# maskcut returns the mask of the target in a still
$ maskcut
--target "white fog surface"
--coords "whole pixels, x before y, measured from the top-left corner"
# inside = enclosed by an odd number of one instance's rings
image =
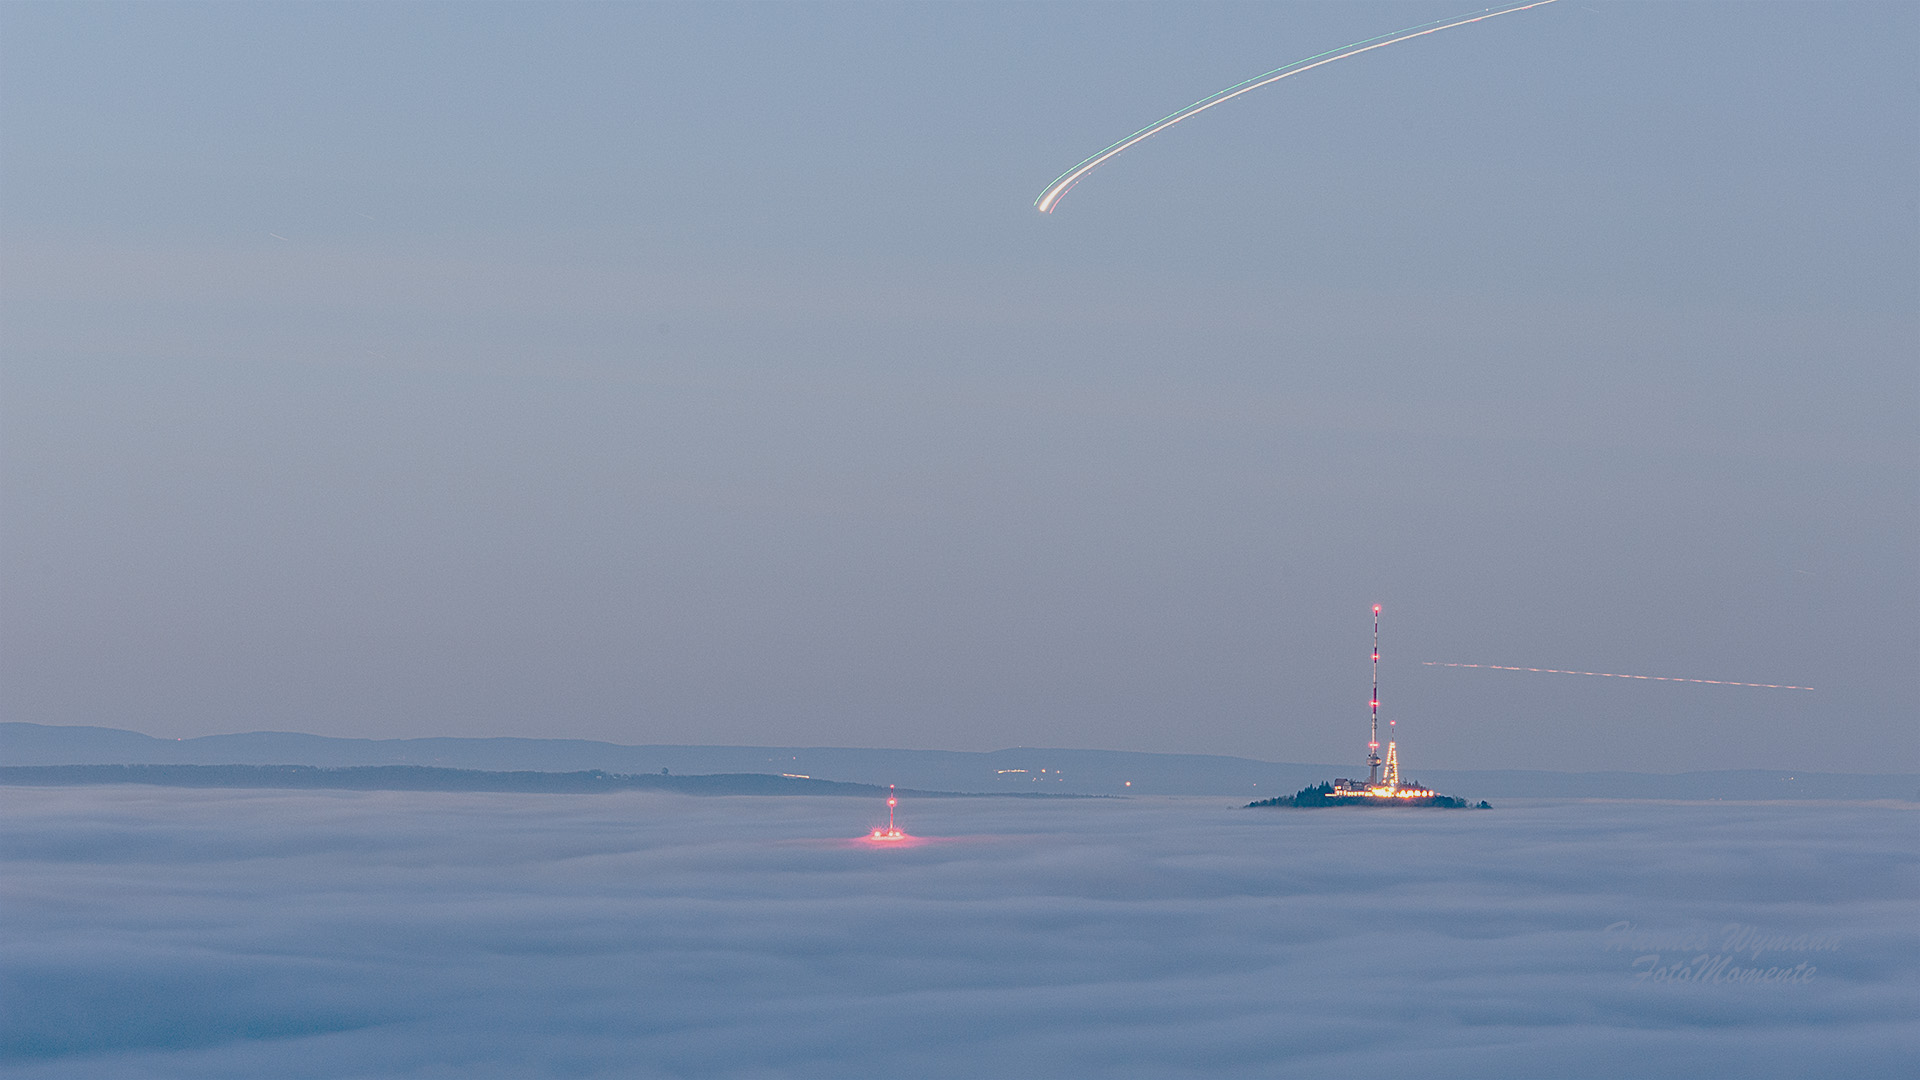
[[[879,805],[835,798],[207,791],[117,787],[0,790],[4,844],[3,1068],[13,1077],[1256,1077],[1391,1071],[1435,1077],[1775,1077],[1899,1075],[1920,1050],[1920,852],[1915,803],[1509,802],[1490,812],[1253,811],[1222,799],[908,801],[901,823],[927,843],[879,851],[851,841],[885,817]],[[1776,972],[1773,982],[1737,982],[1740,969]],[[1656,981],[1655,968],[1712,975]]]

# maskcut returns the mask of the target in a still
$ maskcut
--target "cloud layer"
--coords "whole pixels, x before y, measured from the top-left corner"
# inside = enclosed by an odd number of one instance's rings
[[[1405,1068],[1436,1076],[1724,1076],[1887,1075],[1920,1048],[1920,907],[1912,804],[1528,803],[1483,813],[1256,812],[1204,798],[1058,803],[940,800],[902,808],[923,845],[880,851],[849,840],[874,824],[876,805],[840,799],[703,799],[647,793],[581,796],[118,789],[5,789],[4,1056],[18,1077],[657,1076],[1289,1076],[1309,1071]],[[1819,944],[1724,960],[1717,981],[1646,978],[1648,940],[1667,948],[1661,966],[1715,954],[1727,927]],[[1814,967],[1792,983],[1733,984],[1731,967]]]

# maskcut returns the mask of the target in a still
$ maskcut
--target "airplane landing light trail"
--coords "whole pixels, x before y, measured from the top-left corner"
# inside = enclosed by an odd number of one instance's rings
[[[1651,681],[1662,681],[1745,687],[1812,691],[1813,687],[1783,684],[1771,684],[1630,674],[1477,664],[1423,662],[1423,666],[1526,672],[1563,674]]]

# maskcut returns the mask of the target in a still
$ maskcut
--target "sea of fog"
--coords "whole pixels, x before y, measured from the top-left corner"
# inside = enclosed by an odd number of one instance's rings
[[[0,1064],[13,1077],[1272,1077],[1385,1071],[1432,1077],[1774,1077],[1907,1075],[1920,1046],[1920,806],[1913,803],[1511,802],[1489,811],[1244,810],[1226,799],[930,800],[903,806],[903,825],[925,842],[885,848],[851,840],[884,819],[883,806],[839,798],[211,791],[129,787],[0,789],[4,939]]]

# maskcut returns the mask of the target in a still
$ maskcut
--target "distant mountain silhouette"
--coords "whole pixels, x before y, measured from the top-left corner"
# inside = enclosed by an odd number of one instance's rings
[[[496,772],[647,774],[766,774],[943,791],[1131,795],[1216,795],[1258,799],[1298,790],[1329,775],[1351,775],[1356,765],[1269,762],[1230,756],[1044,748],[1013,748],[981,753],[895,749],[626,745],[575,739],[488,738],[359,739],[271,731],[165,740],[114,728],[0,722],[0,765],[172,764],[195,765],[415,766]],[[1545,797],[1716,799],[1920,798],[1920,774],[1870,775],[1741,770],[1665,774],[1620,772],[1577,773],[1522,770],[1449,770],[1421,767],[1422,779],[1475,800]]]
[[[765,774],[617,774],[594,770],[561,773],[530,771],[487,771],[415,766],[369,766],[106,764],[96,765],[0,766],[0,785],[51,786],[134,784],[190,788],[309,789],[400,791],[566,793],[599,793],[626,790],[659,790],[698,795],[804,795],[877,796],[890,790],[874,785]],[[975,797],[964,793],[903,790],[899,792],[920,797]],[[1081,797],[1052,793],[1014,792],[992,797]]]

